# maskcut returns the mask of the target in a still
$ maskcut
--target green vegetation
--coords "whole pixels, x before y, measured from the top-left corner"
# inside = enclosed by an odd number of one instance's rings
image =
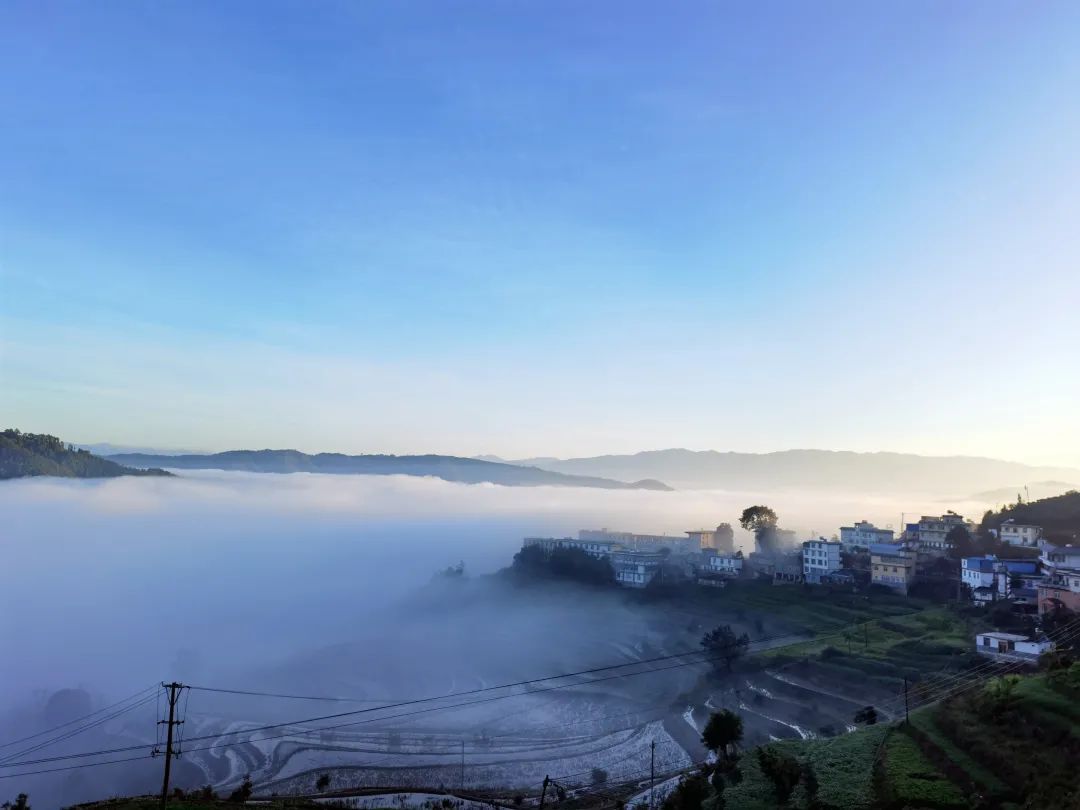
[[[16,429],[8,429],[0,433],[0,479],[6,479],[35,476],[51,476],[85,478],[115,477],[128,475],[145,476],[166,476],[170,474],[161,469],[138,469],[127,467],[64,444],[59,438],[45,434],[23,433]]]
[[[884,748],[884,781],[881,789],[883,804],[900,807],[961,808],[969,806],[962,792],[930,763],[911,736],[901,731],[888,736]]]
[[[749,648],[750,640],[748,634],[737,635],[729,625],[723,625],[715,628],[704,635],[700,643],[705,652],[712,658],[715,667],[730,674],[733,665]]]
[[[885,726],[875,726],[864,731],[824,740],[795,741],[791,740],[774,743],[766,747],[788,756],[811,767],[818,783],[817,802],[823,807],[840,807],[850,810],[875,807],[872,764],[886,731]],[[763,810],[777,807],[775,785],[762,769],[757,754],[740,758],[741,781],[726,788],[723,794],[726,807],[750,810]],[[794,786],[789,804],[794,807],[806,807],[809,803],[805,783]]]
[[[842,807],[846,810],[919,808],[1014,807],[1029,810],[1063,810],[1080,806],[1080,783],[1074,777],[1080,765],[1080,704],[1076,700],[1069,666],[1059,669],[1066,675],[996,678],[976,689],[913,712],[910,725],[878,725],[827,740],[788,740],[769,744],[737,761],[741,779],[703,802],[705,810],[723,807],[751,810],[783,806],[798,808]]]
[[[998,529],[1003,522],[1011,519],[1020,524],[1037,525],[1043,527],[1044,533],[1049,539],[1061,542],[1070,542],[1080,534],[1080,492],[1074,490],[1061,495],[1030,502],[1019,501],[996,512],[988,510],[982,519],[981,530]]]
[[[709,750],[718,755],[721,760],[727,760],[743,737],[743,722],[741,716],[727,709],[712,713],[702,733],[702,743]]]
[[[550,551],[536,545],[524,547],[514,555],[512,567],[504,570],[512,580],[521,585],[554,580],[561,580],[599,586],[615,585],[614,571],[608,558],[596,559],[579,549],[569,548],[556,548]]]

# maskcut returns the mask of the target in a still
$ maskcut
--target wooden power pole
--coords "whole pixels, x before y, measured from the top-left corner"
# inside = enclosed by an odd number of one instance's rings
[[[910,725],[909,714],[908,682],[907,678],[905,675],[904,680],[904,691],[905,713],[905,725]]]
[[[161,805],[164,809],[167,801],[171,769],[171,761],[175,755],[173,749],[174,727],[180,725],[184,721],[175,719],[176,707],[180,695],[185,686],[176,682],[161,685],[168,691],[168,702],[169,706],[168,721],[162,720],[157,722],[167,725],[166,745],[163,783],[161,795]]]
[[[650,806],[650,810],[653,810],[655,803],[655,739],[650,744],[650,798],[649,802]]]

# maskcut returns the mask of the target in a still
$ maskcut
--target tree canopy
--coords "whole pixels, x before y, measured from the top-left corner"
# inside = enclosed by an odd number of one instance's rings
[[[729,710],[725,709],[711,715],[702,733],[702,743],[709,750],[719,755],[721,759],[726,759],[735,745],[743,739],[743,724],[741,716]]]
[[[160,469],[137,469],[124,466],[64,443],[57,437],[46,434],[24,433],[16,429],[7,429],[0,433],[0,479],[36,476],[48,476],[86,478],[118,477],[126,475],[149,476],[170,474]]]
[[[723,666],[726,672],[731,672],[734,662],[746,652],[749,646],[750,640],[748,634],[737,635],[730,625],[721,625],[706,633],[700,642],[702,647],[713,660],[714,666],[719,667]]]
[[[558,548],[548,551],[538,545],[524,547],[515,554],[509,574],[520,583],[548,580],[566,580],[593,585],[611,585],[615,583],[614,571],[609,560],[595,558],[580,549],[568,548]]]
[[[740,525],[746,530],[756,534],[767,529],[775,529],[778,524],[778,518],[776,512],[766,505],[754,505],[744,509],[739,520]]]

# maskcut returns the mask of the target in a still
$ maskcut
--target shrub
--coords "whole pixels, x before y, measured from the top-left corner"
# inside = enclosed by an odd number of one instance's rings
[[[779,804],[786,804],[803,774],[799,763],[795,758],[769,747],[757,748],[758,761],[762,771],[772,783]]]
[[[253,784],[249,773],[244,779],[240,786],[231,793],[227,800],[230,803],[246,803],[251,797],[253,790]]]

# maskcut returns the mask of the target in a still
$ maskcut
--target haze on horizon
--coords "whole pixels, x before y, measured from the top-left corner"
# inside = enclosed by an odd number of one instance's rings
[[[0,8],[0,424],[86,442],[203,450],[275,447],[312,451],[581,456],[669,447],[761,452],[799,447],[987,456],[1036,464],[1080,466],[1080,374],[1076,374],[1080,186],[1080,7],[1068,2],[961,4],[681,4],[658,17],[654,4],[636,3],[254,3],[125,6],[15,0]]]

